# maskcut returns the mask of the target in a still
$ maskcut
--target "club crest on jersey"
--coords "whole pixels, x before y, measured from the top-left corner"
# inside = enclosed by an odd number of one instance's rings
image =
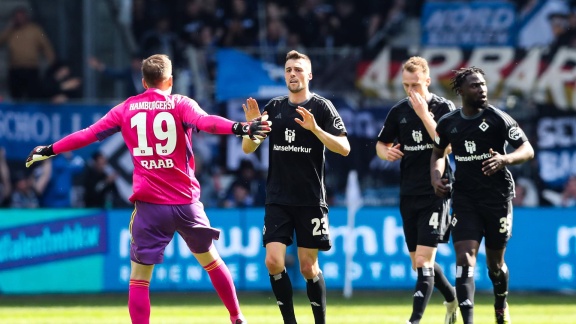
[[[484,120],[479,126],[479,127],[484,133],[489,127],[489,126]]]
[[[518,127],[511,127],[508,135],[511,140],[517,140],[522,137],[523,133],[521,129]]]
[[[286,129],[285,132],[285,139],[288,143],[292,143],[295,139],[295,130]]]
[[[474,141],[465,141],[464,145],[467,152],[471,154],[475,152],[476,150],[476,145]]]
[[[418,131],[415,130],[412,131],[412,136],[413,140],[417,143],[419,143],[421,142],[423,138],[422,133],[419,129]]]
[[[340,130],[344,129],[344,124],[341,118],[342,117],[338,117],[333,120],[333,125],[336,129]]]

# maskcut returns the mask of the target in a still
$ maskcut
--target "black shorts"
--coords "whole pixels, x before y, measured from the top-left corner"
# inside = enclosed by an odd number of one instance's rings
[[[495,202],[484,202],[472,197],[455,193],[453,196],[453,209],[452,234],[454,242],[466,240],[474,240],[480,243],[484,236],[486,248],[499,250],[505,248],[512,234],[512,230],[513,210],[511,201]]]
[[[295,232],[298,247],[317,249],[323,251],[328,251],[331,247],[331,242],[329,234],[328,211],[327,207],[315,206],[290,206],[284,205],[270,204],[265,206],[265,213],[263,233],[263,245],[273,242],[277,242],[282,243],[288,246],[293,243],[293,237]]]
[[[435,195],[421,195],[419,196],[401,196],[400,203],[400,210],[402,218],[406,244],[410,252],[416,251],[416,246],[419,245],[433,247],[437,247],[438,243],[445,243],[449,241],[450,233],[450,217],[449,213],[450,205],[450,199],[446,199],[440,198]]]

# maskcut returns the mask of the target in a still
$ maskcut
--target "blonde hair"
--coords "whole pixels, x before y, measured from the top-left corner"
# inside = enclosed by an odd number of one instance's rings
[[[167,55],[161,54],[155,54],[143,60],[141,69],[143,77],[147,85],[152,87],[156,86],[163,81],[169,78],[172,74],[172,65],[171,61]]]
[[[423,58],[418,56],[414,56],[412,57],[411,57],[404,63],[402,67],[402,71],[406,71],[412,73],[416,72],[420,70],[427,76],[429,75],[429,71],[428,62]]]
[[[293,50],[289,52],[288,52],[286,56],[286,62],[289,60],[294,60],[303,59],[309,63],[311,71],[312,66],[310,58],[306,55],[298,52],[299,51]]]

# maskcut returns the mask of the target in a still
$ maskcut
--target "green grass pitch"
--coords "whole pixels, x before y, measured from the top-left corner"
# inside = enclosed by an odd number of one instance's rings
[[[120,323],[130,323],[127,307],[127,293],[121,294],[89,295],[0,296],[0,323],[9,324],[50,324],[103,323],[107,324]],[[405,323],[411,312],[411,291],[389,291],[355,292],[351,299],[344,299],[340,291],[329,291],[328,298],[327,323],[333,324],[356,323],[368,324]],[[177,324],[181,323],[216,324],[229,324],[227,312],[215,293],[208,292],[196,293],[169,293],[151,292],[152,308],[151,323]],[[570,295],[525,293],[511,292],[509,300],[512,319],[515,324],[576,323],[576,296]],[[250,324],[267,324],[282,323],[280,314],[271,292],[239,293],[241,306]],[[475,323],[494,323],[493,310],[493,297],[488,293],[476,293]],[[443,323],[445,308],[442,304],[441,294],[435,292],[425,314],[422,323]],[[300,324],[314,323],[305,292],[295,291],[296,314]]]

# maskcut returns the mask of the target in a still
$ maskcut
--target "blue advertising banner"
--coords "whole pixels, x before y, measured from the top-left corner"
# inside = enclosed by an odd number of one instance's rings
[[[286,88],[284,77],[284,67],[262,61],[254,58],[249,55],[237,50],[229,49],[218,49],[217,54],[218,69],[216,81],[216,98],[219,102],[234,98],[263,97],[273,97],[286,93]]]
[[[538,152],[537,156],[539,167],[539,175],[545,185],[549,188],[561,191],[570,176],[576,176],[576,116],[573,114],[550,114],[551,109],[548,109],[549,115],[539,118],[537,122],[537,146]]]
[[[4,293],[88,292],[126,291],[130,273],[129,234],[128,226],[132,210],[114,210],[101,214],[92,210],[2,210],[0,220],[0,290]],[[346,264],[344,237],[353,238],[354,243],[349,247],[354,254],[351,268],[354,288],[366,290],[381,289],[413,289],[415,277],[404,241],[401,219],[397,208],[362,208],[357,212],[354,230],[347,229],[346,208],[330,208],[330,231],[334,248],[320,254],[320,262],[328,287],[339,290],[343,287]],[[576,209],[527,209],[517,208],[514,215],[513,236],[507,248],[506,261],[511,271],[510,290],[537,290],[576,291]],[[221,238],[214,243],[230,269],[239,290],[269,290],[268,274],[264,264],[265,251],[261,244],[263,209],[207,209],[213,226],[221,230]],[[177,234],[165,251],[164,262],[155,267],[151,289],[158,291],[173,291],[212,290],[209,277],[191,254],[183,240]],[[66,223],[71,230],[80,223],[84,232],[70,230],[67,235],[74,239],[63,239],[63,232],[50,238],[52,246],[68,247],[68,251],[81,246],[86,253],[53,253],[51,259],[48,254],[29,253],[30,262],[16,262],[11,256],[18,255],[15,244],[7,244],[4,238],[9,233],[26,231],[29,242],[37,238],[41,244],[47,243],[44,229],[49,228],[51,232],[58,233],[57,228],[64,228]],[[455,255],[451,244],[439,245],[437,259],[451,281],[455,280]],[[485,263],[485,251],[482,244],[475,275],[477,290],[492,290]],[[293,278],[293,284],[296,289],[305,289],[305,282],[299,273],[295,247],[290,247],[287,256],[287,269]],[[46,251],[46,247],[31,243],[30,251]],[[99,241],[97,250],[93,249],[96,236]],[[50,273],[50,280],[44,280],[46,273]],[[530,258],[525,256],[529,247]],[[79,244],[69,242],[84,242]]]
[[[92,215],[67,219],[9,228],[4,230],[0,228],[0,270],[26,266],[82,256],[107,252],[106,216],[102,213],[97,215]]]
[[[87,127],[102,117],[113,106],[87,105],[57,105],[35,104],[8,104],[2,103],[0,107],[0,146],[5,147],[7,160],[17,160],[25,158],[35,146],[50,144],[73,132]],[[75,153],[85,156],[97,149],[97,145],[90,148],[79,150]]]
[[[0,294],[100,292],[103,286],[103,257],[105,253],[111,253],[109,242],[110,235],[106,223],[109,218],[107,214],[99,210],[83,209],[42,209],[34,210],[0,209]]]
[[[422,44],[426,46],[456,46],[463,47],[486,46],[514,46],[516,39],[516,10],[513,3],[501,1],[497,2],[482,1],[466,2],[426,2],[421,16],[422,36]]]

